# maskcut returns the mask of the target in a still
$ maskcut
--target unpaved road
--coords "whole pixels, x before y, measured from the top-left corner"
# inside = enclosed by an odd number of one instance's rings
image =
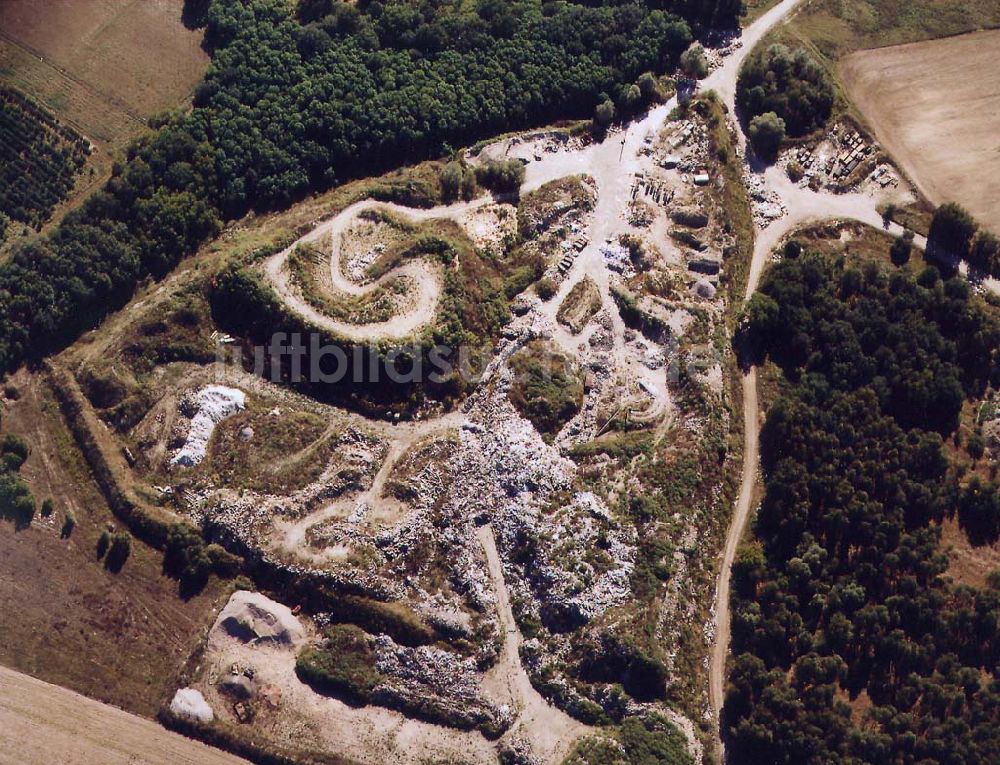
[[[751,515],[759,458],[760,414],[755,370],[751,369],[744,376],[742,382],[744,413],[744,460],[740,490],[723,551],[716,591],[716,625],[709,666],[709,701],[719,721],[724,702],[726,666],[731,636],[730,589],[732,568],[738,546],[744,535]],[[766,189],[778,193],[787,208],[787,214],[756,233],[754,249],[744,297],[745,302],[754,294],[772,251],[787,234],[809,222],[836,219],[855,220],[897,235],[902,234],[904,229],[896,224],[885,225],[877,209],[879,199],[863,193],[839,194],[815,192],[792,183],[781,168],[772,166],[763,171]],[[724,68],[717,71],[718,83],[705,82],[705,86],[717,88],[733,115],[735,94],[735,72]],[[801,0],[785,0],[758,21],[772,26],[785,18]],[[927,115],[919,109],[920,114],[910,117],[913,124],[927,122]],[[913,242],[921,248],[926,247],[926,239],[918,235]],[[737,125],[740,146],[745,150],[746,138]],[[763,34],[744,35],[744,40],[759,39]],[[987,289],[996,290],[995,282],[983,283]],[[725,752],[720,740],[720,759],[725,762]]]
[[[246,761],[165,729],[152,721],[138,717],[65,689],[0,666],[0,765],[249,765]]]
[[[316,553],[307,553],[306,538],[309,529],[332,518],[347,518],[359,505],[366,505],[369,509],[364,522],[392,523],[406,512],[406,508],[395,498],[384,495],[385,484],[399,460],[409,449],[421,441],[444,435],[459,428],[466,420],[465,414],[459,410],[435,418],[394,424],[378,423],[377,428],[388,440],[388,450],[369,487],[358,495],[352,494],[348,497],[335,499],[321,509],[290,522],[277,522],[276,527],[281,535],[280,546],[287,551],[304,555],[314,560],[326,557],[337,557],[345,551],[339,549],[332,555],[326,556]]]
[[[1000,234],[1000,65],[1000,30],[990,30],[943,39],[858,52],[844,58],[838,68],[850,96],[868,120],[876,135],[926,196],[937,204],[954,199],[969,209],[980,222]]]
[[[497,603],[499,619],[503,632],[503,645],[497,664],[488,672],[483,685],[493,698],[509,704],[516,710],[518,717],[507,736],[522,736],[531,742],[534,753],[543,763],[560,763],[577,739],[591,730],[546,701],[533,686],[521,663],[519,652],[522,638],[514,618],[492,527],[485,525],[476,532],[483,547]]]
[[[284,250],[266,259],[264,270],[280,298],[290,307],[312,323],[350,341],[361,342],[384,339],[404,339],[434,320],[441,291],[441,280],[436,268],[424,259],[402,264],[369,285],[355,284],[343,274],[340,253],[344,233],[352,221],[365,210],[378,210],[391,212],[411,221],[421,221],[444,218],[456,219],[466,211],[493,202],[492,197],[482,197],[476,200],[428,209],[411,208],[373,200],[364,200],[347,207],[337,215],[321,224]],[[329,240],[330,267],[332,282],[336,289],[348,295],[357,296],[371,291],[389,279],[408,276],[415,285],[417,293],[412,301],[412,309],[401,313],[384,322],[357,324],[336,320],[311,305],[291,283],[288,259],[297,246]]]

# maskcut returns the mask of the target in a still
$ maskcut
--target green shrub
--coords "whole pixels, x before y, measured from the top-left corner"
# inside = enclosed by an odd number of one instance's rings
[[[329,626],[324,632],[324,640],[321,645],[306,647],[299,654],[296,660],[296,673],[301,680],[319,691],[336,695],[353,704],[367,704],[371,699],[372,692],[383,678],[375,668],[375,657],[365,632],[354,625],[343,625]]]
[[[18,528],[25,528],[31,524],[35,514],[35,501],[31,492],[20,476],[15,472],[0,472],[0,517],[13,521]]]
[[[514,193],[519,190],[525,176],[525,168],[523,163],[516,159],[506,159],[502,160],[489,160],[475,169],[476,180],[483,186],[497,193]]]
[[[620,737],[629,765],[693,765],[693,761],[688,751],[685,738],[675,726],[659,714],[651,714],[644,718],[629,717],[621,724]]]
[[[105,568],[115,573],[121,571],[131,553],[131,535],[127,532],[119,532],[112,536],[105,560]]]
[[[969,257],[970,247],[978,227],[976,222],[968,211],[957,203],[949,202],[937,208],[932,219],[928,235],[928,255],[940,260],[963,259]]]
[[[684,73],[690,77],[697,79],[702,79],[708,74],[709,68],[703,46],[698,43],[692,43],[685,52],[681,55],[679,60],[680,66]]]
[[[913,237],[913,232],[906,230],[903,235],[899,236],[894,240],[890,250],[890,258],[894,265],[901,266],[908,262],[911,256]]]
[[[0,454],[4,461],[4,466],[7,470],[14,471],[19,470],[30,454],[30,449],[26,441],[19,435],[8,433],[0,442]]]
[[[756,154],[763,160],[772,161],[775,157],[785,137],[786,126],[784,120],[773,111],[755,116],[751,119],[748,131],[748,138]]]
[[[975,460],[982,458],[985,452],[985,441],[981,432],[975,430],[969,437],[966,447],[967,451],[971,457]]]
[[[583,398],[583,385],[579,371],[570,359],[560,353],[551,345],[535,341],[513,355],[509,361],[515,377],[509,392],[510,400],[522,415],[532,422],[542,434],[554,434],[579,411]]]
[[[535,291],[542,300],[547,301],[551,299],[556,294],[557,290],[556,285],[552,279],[547,277],[544,277],[535,284]]]

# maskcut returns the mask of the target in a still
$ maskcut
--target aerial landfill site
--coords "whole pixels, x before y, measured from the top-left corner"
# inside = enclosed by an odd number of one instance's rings
[[[312,277],[295,269],[301,241],[247,268],[305,319],[350,289],[363,297],[407,268],[410,288],[423,281],[432,306],[445,300],[449,266],[425,255],[388,269],[383,261],[433,229],[496,248],[496,258],[537,262],[552,291],[530,290],[514,299],[511,319],[462,399],[446,407],[429,396],[411,408],[370,416],[316,400],[224,361],[206,367],[178,362],[144,373],[152,406],[119,432],[136,465],[130,473],[223,548],[250,561],[276,597],[237,589],[217,618],[168,707],[173,716],[265,736],[281,751],[341,751],[362,762],[424,762],[429,751],[449,762],[555,762],[607,716],[654,709],[679,726],[692,753],[703,747],[694,717],[706,707],[703,688],[678,686],[678,709],[624,697],[603,665],[662,661],[667,670],[705,650],[712,563],[689,553],[722,530],[727,503],[721,468],[728,459],[729,407],[723,370],[731,353],[714,342],[724,319],[722,249],[733,245],[719,220],[712,187],[694,179],[709,168],[707,132],[700,115],[659,126],[663,109],[649,121],[625,175],[618,162],[614,134],[601,145],[544,132],[485,147],[469,163],[484,162],[494,152],[527,159],[525,185],[515,203],[483,197],[427,211],[366,202],[312,228],[303,238],[321,257],[307,261]],[[721,469],[695,476],[686,511],[653,529],[630,498],[707,454]],[[426,329],[438,316],[415,320],[427,301],[402,301],[358,326],[365,340],[375,325],[392,337]],[[107,344],[114,362],[92,374],[128,379],[127,337]],[[638,577],[669,578],[669,588],[637,602],[633,582]],[[656,545],[652,571],[643,544]],[[653,642],[642,646],[632,634],[645,632]],[[654,643],[675,647],[658,657]],[[636,672],[636,688],[650,681]]]
[[[826,2],[745,2],[725,31],[710,28],[725,2],[692,19],[642,4],[439,4],[253,0],[63,7],[48,29],[22,0],[9,0],[0,31],[0,138],[23,142],[0,190],[0,519],[0,608],[0,762],[168,765],[692,765],[834,761],[952,764],[936,712],[989,717],[994,657],[1000,528],[996,462],[1000,455],[1000,332],[987,323],[1000,307],[1000,243],[958,206],[931,199],[831,80],[842,46],[794,42],[849,26]],[[123,63],[143,48],[160,61],[187,52],[183,108],[129,99]],[[87,68],[46,46],[87,16]],[[585,119],[546,107],[547,88],[587,100]],[[596,49],[539,78],[537,61],[593,45]],[[508,126],[491,100],[498,87],[524,99]],[[903,599],[926,632],[904,635]],[[52,177],[32,196],[24,179],[43,168]],[[489,132],[457,115],[475,103]],[[282,132],[295,133],[297,165],[284,154]],[[945,643],[942,604],[961,634]],[[34,87],[57,116],[17,93]],[[865,460],[886,462],[885,476],[873,477]],[[522,27],[549,39],[527,46]],[[274,81],[245,75],[265,65]],[[247,141],[268,148],[238,157]]]

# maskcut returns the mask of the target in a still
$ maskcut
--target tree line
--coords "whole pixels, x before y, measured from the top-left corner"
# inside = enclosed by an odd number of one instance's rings
[[[945,454],[944,439],[954,434],[964,399],[980,395],[1000,378],[1000,328],[960,278],[942,280],[933,266],[915,277],[905,270],[888,274],[874,262],[857,269],[842,260],[792,251],[767,277],[749,309],[743,339],[751,351],[780,365],[789,385],[769,411],[761,435],[761,457],[766,491],[755,526],[756,541],[741,549],[734,571],[733,665],[724,713],[724,728],[734,763],[951,763],[964,765],[1000,762],[1000,685],[995,674],[1000,656],[1000,573],[981,588],[952,583],[945,575],[949,561],[940,544],[940,522],[948,516],[999,512],[997,485],[965,484]]]

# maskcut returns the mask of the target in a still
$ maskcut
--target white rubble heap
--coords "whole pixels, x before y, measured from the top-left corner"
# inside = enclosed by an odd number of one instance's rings
[[[211,723],[214,719],[214,712],[208,704],[200,691],[190,688],[181,688],[175,694],[170,705],[170,711],[176,716],[183,719],[204,723]]]
[[[751,200],[752,214],[755,225],[759,228],[766,228],[769,223],[783,217],[787,213],[787,209],[780,196],[775,192],[768,189],[762,175],[753,173],[745,167],[744,180]]]
[[[243,391],[223,386],[211,385],[203,388],[193,395],[185,397],[180,404],[181,413],[190,413],[191,419],[189,432],[185,443],[171,459],[171,464],[190,467],[200,463],[205,457],[209,441],[217,424],[245,408],[246,397]]]
[[[463,480],[454,482],[451,501],[470,514],[492,522],[500,550],[508,561],[516,557],[517,545],[527,539],[537,542],[530,572],[504,567],[512,590],[533,608],[559,614],[577,623],[586,622],[628,598],[637,542],[633,528],[623,528],[612,521],[607,507],[593,494],[576,494],[571,501],[551,513],[546,510],[556,493],[570,488],[576,465],[544,441],[536,429],[515,410],[505,394],[513,373],[503,365],[492,383],[481,387],[470,401],[469,421],[462,430],[460,447],[453,460],[453,469]],[[585,558],[600,541],[609,557],[606,572],[598,574]]]

